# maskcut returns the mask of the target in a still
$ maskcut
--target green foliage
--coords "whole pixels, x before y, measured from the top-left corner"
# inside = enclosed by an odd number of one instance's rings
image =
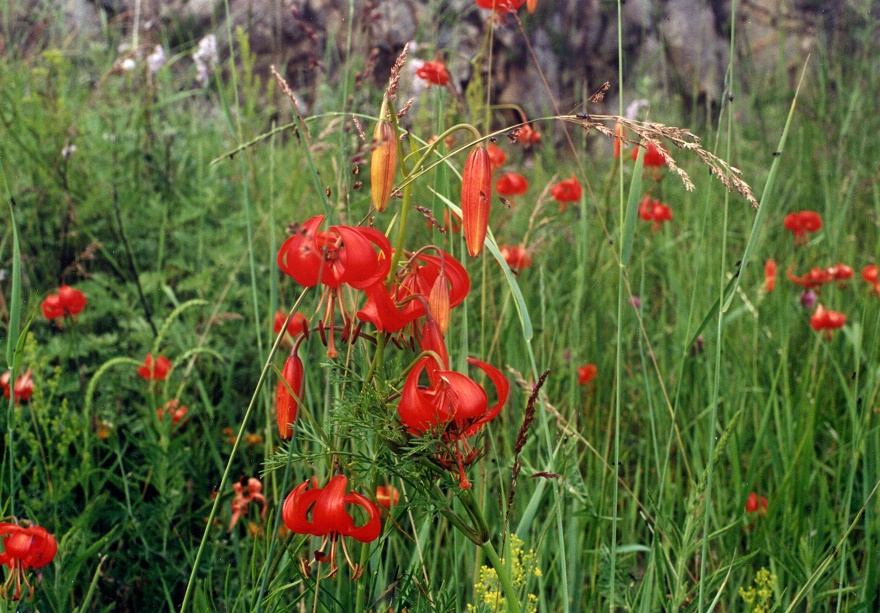
[[[783,152],[774,158],[794,93],[787,80],[773,77],[735,96],[732,160],[759,195],[777,167],[761,219],[735,196],[724,213],[721,189],[689,151],[669,150],[697,187],[689,193],[667,169],[639,176],[625,150],[624,185],[632,188],[622,252],[615,196],[619,169],[598,129],[572,131],[580,150],[553,149],[551,122],[540,123],[546,141],[529,149],[499,136],[509,169],[528,175],[531,190],[508,208],[492,202],[490,255],[468,260],[459,235],[439,232],[414,210],[373,215],[367,209],[369,144],[361,141],[350,115],[377,116],[382,94],[362,71],[372,44],[355,33],[349,49],[315,50],[332,69],[314,74],[312,109],[299,129],[259,138],[292,118],[290,105],[256,56],[244,31],[235,31],[235,61],[203,88],[194,87],[187,47],[155,75],[142,64],[123,72],[113,52],[124,35],[111,24],[101,42],[81,50],[62,37],[48,39],[40,52],[0,59],[0,157],[14,208],[21,258],[15,255],[11,219],[3,206],[0,320],[4,340],[35,315],[21,346],[19,372],[33,371],[34,396],[7,410],[0,468],[0,509],[50,529],[60,546],[29,604],[0,603],[0,611],[178,610],[195,566],[191,610],[235,611],[308,609],[399,611],[500,610],[501,581],[478,542],[507,543],[514,582],[526,611],[604,610],[611,600],[630,611],[699,610],[715,600],[726,610],[877,608],[880,456],[877,409],[880,404],[880,310],[874,290],[857,277],[879,245],[880,190],[876,184],[878,118],[869,103],[878,73],[874,42],[840,60],[830,52],[812,60]],[[292,304],[302,290],[278,273],[274,259],[286,226],[321,212],[349,225],[365,219],[393,237],[404,224],[407,248],[433,242],[465,261],[473,289],[446,334],[453,369],[463,371],[466,356],[480,357],[521,383],[497,419],[470,443],[481,452],[466,470],[475,487],[466,494],[438,458],[455,452],[442,435],[413,436],[401,426],[395,407],[416,349],[392,346],[373,364],[381,335],[364,325],[362,339],[329,360],[316,332],[298,349],[307,369],[295,439],[279,444],[272,405],[278,373],[289,344],[270,356],[269,313]],[[332,578],[313,556],[321,540],[285,533],[278,513],[294,485],[340,472],[351,474],[351,489],[371,498],[377,485],[395,485],[402,499],[384,513],[380,540],[348,551],[366,570],[357,583],[345,566]],[[464,93],[428,88],[401,122],[412,138],[400,141],[410,170],[424,152],[408,148],[464,119],[502,129],[510,118],[486,108],[490,53],[477,55]],[[799,287],[782,277],[842,262],[855,268],[854,279],[821,288],[820,302],[847,315],[847,325],[827,339],[811,330]],[[408,200],[439,222],[459,203],[461,153],[417,176]],[[679,101],[653,77],[634,76],[631,95],[651,99],[651,121],[682,125]],[[231,531],[232,482],[261,476],[270,510],[264,521],[253,504]],[[41,301],[64,283],[82,290],[89,301],[82,313],[50,323],[40,314]],[[781,227],[785,214],[804,209],[820,211],[826,226],[800,248]],[[587,196],[561,213],[545,188],[576,169]],[[657,230],[633,215],[643,191],[673,207],[674,221]],[[174,365],[166,381],[149,383],[135,372],[147,353],[167,355]],[[535,263],[513,274],[495,247],[526,242]],[[549,367],[525,441],[518,440],[533,379]],[[760,263],[772,256],[780,265],[776,290],[764,291]],[[769,498],[766,514],[744,513],[750,491]],[[311,291],[298,308],[318,322],[320,291]],[[577,385],[577,367],[590,362],[599,368],[590,386]],[[185,420],[173,425],[165,404],[175,400],[189,408]],[[624,308],[617,312],[619,254],[624,253]],[[350,82],[340,86],[337,61],[348,56]],[[714,151],[714,129],[705,129],[703,147]],[[404,78],[395,108],[403,108],[409,86]],[[623,372],[614,380],[618,339]],[[726,309],[719,336],[716,304]],[[751,264],[734,265],[749,249]]]

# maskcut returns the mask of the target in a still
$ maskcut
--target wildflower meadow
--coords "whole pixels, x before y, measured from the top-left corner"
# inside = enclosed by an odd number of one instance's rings
[[[849,47],[824,29],[813,47],[755,78],[742,55],[731,52],[717,101],[686,96],[659,75],[632,71],[617,2],[616,81],[576,81],[579,94],[559,94],[539,62],[526,33],[550,17],[550,0],[475,0],[461,17],[482,42],[472,51],[425,24],[384,63],[366,30],[374,4],[345,3],[344,35],[315,47],[309,88],[253,49],[247,27],[226,22],[220,37],[171,34],[136,16],[104,21],[88,40],[63,31],[51,10],[16,28],[4,10],[0,83],[0,341],[4,403],[0,468],[0,612],[533,612],[624,611],[834,612],[880,610],[880,143],[875,100],[880,71],[875,19],[848,33]],[[498,40],[527,48],[528,100],[500,103],[493,65],[504,60]],[[307,31],[308,18],[294,11],[280,18]],[[735,25],[739,2],[723,3]]]

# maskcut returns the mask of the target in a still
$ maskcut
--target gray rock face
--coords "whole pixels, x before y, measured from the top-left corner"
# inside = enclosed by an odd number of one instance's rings
[[[446,61],[459,85],[471,77],[471,61],[482,47],[489,13],[477,8],[473,0],[351,0],[283,0],[229,0],[232,29],[242,27],[249,33],[251,48],[258,56],[258,69],[266,69],[270,63],[287,66],[287,75],[296,87],[308,89],[319,70],[332,76],[345,57],[350,31],[360,66],[373,49],[379,54],[374,68],[377,88],[384,84],[390,65],[405,43],[417,41],[420,59],[431,59],[436,50]],[[523,7],[518,14],[531,47],[530,51],[513,16],[497,19],[493,37],[493,84],[498,102],[521,104],[530,113],[549,110],[537,66],[541,68],[561,110],[569,110],[605,81],[616,84],[618,45],[616,6],[599,0],[538,0],[536,13],[530,16]],[[685,100],[716,104],[722,97],[729,52],[730,0],[629,0],[623,4],[623,42],[625,75],[646,76],[673,86]],[[12,22],[25,30],[34,26],[35,14],[62,15],[65,30],[84,36],[100,36],[102,15],[131,29],[137,22],[144,45],[168,39],[178,52],[193,48],[204,35],[214,33],[221,52],[228,47],[224,0],[40,0],[37,10],[23,2],[12,2]],[[857,0],[744,0],[738,3],[736,30],[739,72],[755,78],[782,67],[794,74],[824,26],[839,33],[843,24],[870,18]]]

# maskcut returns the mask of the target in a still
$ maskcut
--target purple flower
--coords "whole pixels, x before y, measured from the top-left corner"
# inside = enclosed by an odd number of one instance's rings
[[[803,307],[807,310],[812,310],[815,305],[817,298],[817,296],[815,292],[811,290],[805,290],[800,296],[800,302]]]

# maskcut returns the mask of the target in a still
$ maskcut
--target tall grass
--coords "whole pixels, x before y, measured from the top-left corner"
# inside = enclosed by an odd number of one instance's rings
[[[227,33],[235,51],[206,88],[195,87],[187,48],[175,49],[159,73],[115,68],[119,32],[110,26],[100,46],[47,37],[41,50],[0,59],[0,160],[14,207],[4,207],[2,320],[7,364],[34,373],[34,397],[7,410],[0,478],[0,514],[43,525],[58,538],[58,555],[43,571],[31,602],[0,601],[0,611],[179,610],[186,596],[186,610],[495,610],[478,599],[492,582],[485,567],[522,571],[521,605],[543,611],[767,610],[748,591],[763,567],[772,575],[765,601],[774,610],[844,611],[876,609],[880,437],[875,424],[880,400],[880,301],[858,272],[876,259],[880,194],[876,184],[878,120],[869,102],[877,69],[872,40],[842,60],[832,40],[810,59],[799,94],[787,79],[745,80],[734,66],[727,81],[734,96],[702,143],[741,170],[762,203],[758,211],[722,187],[688,151],[669,150],[696,185],[691,192],[668,170],[637,174],[628,149],[615,162],[610,138],[566,123],[578,148],[553,140],[554,121],[536,123],[545,141],[529,149],[498,134],[509,169],[526,174],[531,188],[508,208],[494,200],[490,231],[499,245],[528,239],[535,264],[512,275],[493,246],[479,258],[468,258],[461,235],[439,232],[416,210],[369,211],[369,143],[360,139],[353,114],[368,136],[381,107],[385,78],[360,80],[370,53],[356,23],[348,22],[344,70],[317,75],[315,113],[299,114],[268,74],[258,75],[245,37]],[[274,267],[286,226],[318,214],[353,226],[368,219],[395,241],[402,225],[407,246],[435,243],[465,262],[473,288],[446,337],[453,369],[465,372],[468,355],[499,365],[518,387],[479,440],[485,456],[468,469],[473,495],[467,498],[444,473],[426,494],[407,455],[390,452],[382,436],[398,427],[391,397],[414,354],[389,347],[374,379],[365,377],[375,346],[345,345],[336,361],[327,358],[318,333],[304,341],[305,392],[293,442],[280,442],[273,421],[271,388],[281,367],[270,316],[279,308],[316,315],[320,291],[305,292]],[[384,515],[382,537],[349,550],[366,571],[355,583],[344,566],[335,577],[303,570],[319,540],[279,532],[281,503],[294,485],[334,474],[340,462],[352,471],[352,487],[368,497],[386,482],[401,490],[400,504]],[[430,137],[474,116],[483,135],[509,127],[507,115],[491,107],[491,82],[478,72],[465,93],[430,87],[399,122],[409,133],[400,145],[412,170]],[[427,170],[407,186],[405,202],[427,208],[438,222],[459,203],[460,175],[471,136],[461,132],[419,165]],[[821,288],[820,303],[847,314],[847,325],[827,338],[811,329],[798,287],[783,277],[842,262],[855,268],[854,279]],[[621,70],[624,96],[650,98],[650,120],[678,126],[687,112],[673,92]],[[86,310],[59,326],[42,319],[39,303],[62,284],[76,285],[89,298]],[[270,509],[264,522],[254,506],[230,532],[232,482],[260,476]],[[821,212],[825,226],[799,248],[781,224],[785,214],[805,209]],[[671,205],[675,219],[656,230],[634,215],[645,192]],[[561,212],[546,188],[574,172],[585,186],[582,201]],[[134,371],[148,352],[167,355],[175,365],[165,383],[147,384]],[[517,437],[535,380],[549,368],[525,447],[516,455]],[[455,526],[455,518],[469,518],[472,503],[486,520],[489,547],[479,547]],[[173,398],[190,408],[181,426],[156,415]],[[766,292],[760,265],[770,256],[780,264],[776,289]],[[767,513],[745,513],[750,492],[768,498]],[[577,366],[596,364],[597,379],[578,386]],[[551,109],[556,102],[535,82],[536,103]],[[516,534],[535,565],[514,553]],[[514,490],[509,488],[515,460],[523,464]],[[522,36],[510,20],[492,27]],[[407,99],[405,78],[395,109]]]

